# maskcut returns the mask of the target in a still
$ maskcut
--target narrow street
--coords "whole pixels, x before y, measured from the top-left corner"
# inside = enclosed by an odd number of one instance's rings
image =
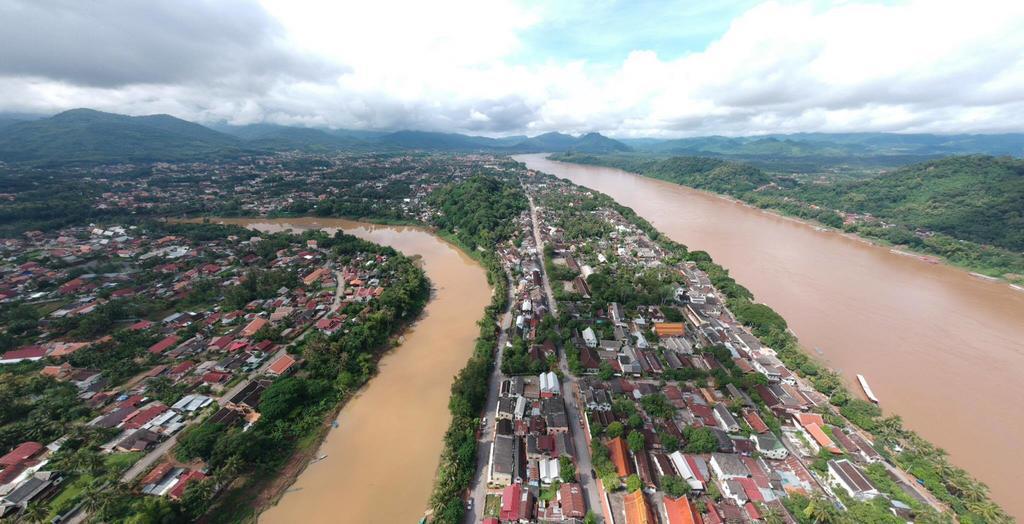
[[[581,419],[584,415],[577,402],[578,382],[569,369],[565,351],[559,352],[559,367],[562,373],[562,396],[565,403],[570,432],[576,453],[577,473],[588,507],[600,520],[602,515],[599,490],[595,479],[591,476],[592,464],[589,447]],[[543,243],[541,236],[536,206],[532,196],[528,194],[530,207],[532,228],[541,268],[543,285],[552,314],[557,318],[558,314],[557,303],[554,297],[544,262]]]
[[[486,419],[486,423],[482,427],[478,442],[476,471],[473,480],[470,485],[470,499],[473,505],[466,510],[464,523],[473,524],[482,521],[487,491],[487,469],[489,461],[489,456],[495,428],[494,414],[497,407],[499,389],[502,380],[501,367],[503,351],[508,340],[507,327],[511,325],[511,309],[514,303],[513,296],[513,283],[511,277],[507,275],[508,283],[508,304],[500,322],[500,331],[497,342],[494,368],[489,379],[488,395],[483,415]]]

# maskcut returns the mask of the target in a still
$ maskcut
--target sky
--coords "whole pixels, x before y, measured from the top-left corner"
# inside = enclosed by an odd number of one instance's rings
[[[79,107],[135,115],[164,113],[203,123],[253,124],[258,123],[373,130],[416,129],[489,135],[601,132],[619,138],[864,131],[955,133],[1024,132],[1024,1],[746,1],[561,0],[550,2],[506,0],[357,1],[265,0],[0,0],[0,112],[48,114]]]

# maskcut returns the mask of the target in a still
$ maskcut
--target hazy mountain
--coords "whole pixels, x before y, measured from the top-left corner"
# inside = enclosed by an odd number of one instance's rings
[[[74,109],[48,118],[14,123],[0,129],[0,160],[18,161],[74,163],[79,162],[142,161],[181,160],[218,154],[231,150],[237,151],[243,144],[239,139],[190,122],[166,115],[132,117],[84,109]]]
[[[624,152],[631,150],[625,144],[597,133],[590,133],[579,137],[558,133],[547,133],[530,138],[524,137],[514,137],[494,138],[446,133],[415,131],[400,131],[377,138],[378,143],[412,149],[459,151],[485,151],[502,153],[551,152],[574,151],[590,153]]]
[[[287,149],[342,149],[365,144],[365,139],[333,133],[321,129],[301,127],[294,127],[271,124],[254,124],[242,126],[216,126],[216,129],[246,141],[248,146],[264,149],[280,150]]]
[[[797,133],[797,134],[744,137],[728,137],[716,136],[661,140],[635,139],[623,141],[638,150],[662,154],[711,154],[725,156],[828,157],[885,156],[939,156],[959,154],[980,154],[1024,156],[1024,134],[945,135],[877,133]]]

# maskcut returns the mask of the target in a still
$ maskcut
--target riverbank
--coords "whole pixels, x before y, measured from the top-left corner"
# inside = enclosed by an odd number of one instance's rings
[[[822,233],[805,224],[759,209],[735,204],[716,195],[614,169],[553,162],[538,154],[515,157],[532,169],[557,176],[604,193],[638,212],[668,237],[706,251],[718,262],[731,269],[728,273],[783,316],[805,347],[815,348],[825,365],[842,373],[845,384],[852,388],[857,373],[867,376],[886,413],[900,413],[905,424],[950,453],[948,460],[980,477],[992,487],[993,498],[1018,515],[1024,508],[1013,495],[1017,471],[1024,465],[1017,455],[1013,436],[1024,430],[1024,419],[1007,415],[1002,404],[1024,402],[1024,391],[1016,377],[1024,367],[1024,295],[1002,283],[976,278],[961,270],[898,255],[860,239]],[[1000,422],[993,430],[980,430],[995,420]],[[936,416],[936,405],[949,416]]]
[[[383,226],[346,219],[307,218],[274,220],[261,218],[244,221],[259,230],[310,229],[341,230],[379,244],[387,245],[410,255],[420,255],[423,267],[437,290],[416,323],[408,328],[400,351],[390,351],[380,359],[379,372],[337,414],[338,427],[329,431],[312,457],[325,457],[297,472],[294,484],[258,518],[262,522],[330,522],[342,510],[356,522],[413,522],[420,518],[429,498],[443,444],[452,376],[465,365],[478,329],[474,321],[492,296],[482,268],[459,248],[423,227]],[[408,439],[410,428],[415,428],[416,439]],[[393,493],[404,494],[396,504]]]
[[[937,232],[921,237],[916,236],[909,226],[882,227],[865,223],[844,224],[838,212],[816,207],[801,201],[783,199],[776,195],[766,195],[753,191],[742,192],[742,196],[681,183],[668,176],[639,171],[631,168],[633,163],[611,158],[589,155],[554,154],[547,157],[552,160],[580,165],[590,165],[621,169],[636,175],[677,184],[771,213],[781,217],[790,218],[815,227],[827,228],[878,245],[897,248],[912,253],[923,261],[931,263],[939,262],[983,277],[997,278],[1010,284],[1024,284],[1024,255],[1003,249],[958,239]],[[967,260],[954,260],[949,252],[956,253]],[[823,215],[830,220],[825,222],[816,218]],[[912,240],[915,245],[904,243],[907,239]]]

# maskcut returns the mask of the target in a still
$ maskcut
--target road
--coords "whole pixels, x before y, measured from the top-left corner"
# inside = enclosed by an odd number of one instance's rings
[[[507,275],[508,283],[508,305],[502,319],[500,331],[497,342],[497,352],[495,358],[495,365],[489,380],[488,394],[483,416],[486,417],[486,423],[481,430],[481,438],[478,443],[476,472],[470,486],[470,495],[469,499],[473,501],[472,507],[465,512],[465,523],[474,524],[482,521],[487,491],[487,484],[486,480],[490,449],[495,430],[495,421],[494,416],[498,400],[500,385],[503,377],[501,373],[501,366],[503,351],[508,339],[506,327],[511,325],[511,309],[514,305],[513,294],[513,283],[511,277]]]
[[[345,287],[345,281],[341,271],[336,270],[334,273],[337,282],[336,293],[330,310],[332,313],[338,310],[344,297]]]
[[[185,426],[175,434],[160,444],[131,466],[121,477],[121,481],[127,483],[131,482],[142,473],[146,471],[169,452],[177,443],[179,435],[183,434],[190,426],[200,421],[199,417],[186,420]],[[219,397],[217,401],[220,406],[224,405],[248,384],[251,380],[243,380]],[[282,347],[275,355],[267,359],[256,372],[253,376],[259,376],[280,356],[287,352],[287,347]]]
[[[537,255],[541,263],[542,280],[547,300],[553,316],[558,317],[558,305],[554,298],[553,293],[544,263],[543,243],[541,238],[537,213],[537,208],[531,195],[528,196],[530,207],[532,228],[534,235],[535,247],[537,251]],[[563,351],[562,365],[565,365],[564,353]],[[564,367],[563,372],[568,370]]]
[[[590,473],[593,468],[588,444],[581,420],[583,413],[577,402],[578,384],[576,378],[569,369],[564,349],[559,355],[559,367],[563,375],[562,386],[562,396],[565,404],[569,427],[576,453],[577,474],[589,509],[597,516],[602,515],[599,488]],[[528,194],[533,232],[541,268],[543,286],[551,312],[557,319],[558,313],[557,302],[554,297],[544,262],[543,242],[541,237],[537,209],[532,196]]]

